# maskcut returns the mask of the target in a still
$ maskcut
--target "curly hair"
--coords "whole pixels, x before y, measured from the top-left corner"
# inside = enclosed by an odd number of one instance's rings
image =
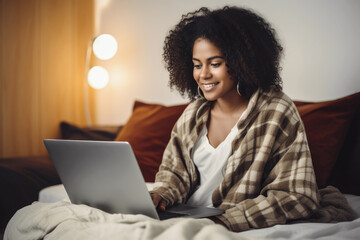
[[[169,85],[171,89],[176,88],[182,96],[186,95],[190,100],[194,100],[197,96],[197,84],[193,77],[193,67],[192,56],[193,46],[196,39],[201,38],[207,39],[220,49],[224,56],[226,65],[230,76],[239,84],[239,90],[243,97],[249,98],[259,88],[267,92],[271,87],[277,90],[282,90],[282,81],[279,74],[280,70],[280,59],[283,49],[276,37],[276,32],[263,18],[248,9],[226,6],[224,8],[212,11],[204,7],[196,11],[183,15],[181,21],[169,33],[165,40],[163,50],[163,57],[165,64],[170,76]]]

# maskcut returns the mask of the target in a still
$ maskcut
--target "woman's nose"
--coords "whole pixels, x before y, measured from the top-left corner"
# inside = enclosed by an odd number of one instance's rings
[[[200,77],[204,79],[211,77],[211,73],[209,67],[207,66],[203,66],[201,70]]]

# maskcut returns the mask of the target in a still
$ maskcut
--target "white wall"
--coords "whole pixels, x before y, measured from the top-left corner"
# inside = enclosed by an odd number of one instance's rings
[[[98,5],[96,17],[97,34],[110,33],[118,39],[119,49],[114,59],[102,64],[109,68],[111,81],[105,89],[96,92],[96,124],[118,124],[125,123],[131,113],[132,106],[135,99],[169,105],[187,102],[175,92],[171,92],[168,86],[168,74],[164,67],[162,56],[163,41],[168,32],[180,19],[183,14],[197,9],[204,6],[214,9],[226,5],[233,5],[251,8],[261,14],[274,26],[285,49],[282,76],[284,84],[284,91],[291,97],[298,100],[317,101],[333,99],[360,91],[360,1],[354,0],[304,0],[300,1],[290,0],[209,0],[205,1],[199,0],[96,0]]]

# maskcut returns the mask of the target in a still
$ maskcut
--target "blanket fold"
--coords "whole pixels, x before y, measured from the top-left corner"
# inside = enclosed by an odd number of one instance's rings
[[[141,215],[111,214],[83,205],[72,204],[67,201],[53,203],[44,203],[36,202],[17,211],[8,224],[4,236],[4,240],[19,239],[45,239],[49,240],[54,239],[58,240],[67,239],[85,239],[89,240],[94,239],[194,239],[199,240],[224,239],[263,239],[250,236],[245,233],[240,235],[232,232],[208,219],[201,219],[181,218],[162,221],[157,220]],[[344,196],[334,187],[330,186],[320,190],[321,197],[320,208],[311,219],[302,220],[302,222],[330,222],[349,221],[355,218],[356,215]]]
[[[44,203],[36,202],[17,211],[8,224],[4,236],[4,240],[33,239],[61,240],[76,239],[84,239],[88,240],[107,239],[139,239],[143,240],[150,239],[164,240],[171,239],[178,239],[182,240],[189,239],[205,240],[218,239],[230,240],[236,238],[238,239],[249,240],[253,237],[241,236],[236,237],[235,233],[230,232],[226,228],[214,223],[208,219],[177,218],[161,221],[153,219],[143,215],[111,214],[102,211],[85,205],[78,205],[65,201],[53,203]]]
[[[336,187],[332,186],[328,186],[322,189],[319,189],[320,197],[320,205],[318,210],[312,215],[310,219],[302,219],[293,221],[290,223],[303,223],[307,222],[328,223],[335,223],[345,221],[351,221],[357,218],[356,214],[347,201],[345,197]]]

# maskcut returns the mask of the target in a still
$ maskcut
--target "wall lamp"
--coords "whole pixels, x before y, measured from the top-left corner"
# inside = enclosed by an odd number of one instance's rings
[[[108,60],[112,58],[116,54],[118,46],[116,39],[112,35],[108,34],[102,34],[90,40],[87,49],[85,62],[84,77],[84,103],[86,120],[88,127],[92,124],[89,110],[88,91],[88,85],[95,89],[100,89],[105,88],[109,81],[109,74],[107,70],[103,67],[99,66],[94,66],[89,69],[90,61],[93,52],[96,57],[101,60]]]

